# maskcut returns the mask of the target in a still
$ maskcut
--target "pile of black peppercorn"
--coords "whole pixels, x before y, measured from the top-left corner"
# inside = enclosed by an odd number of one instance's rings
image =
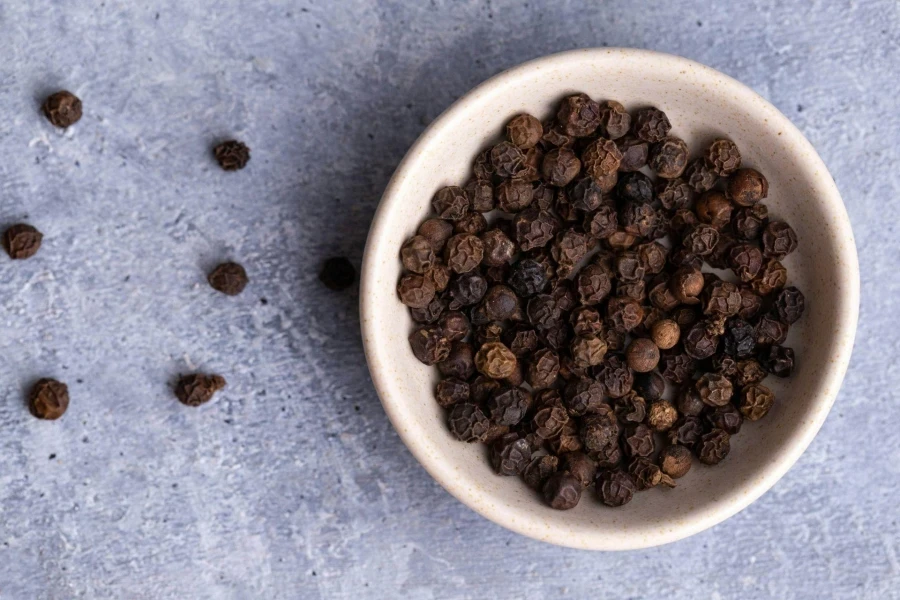
[[[529,113],[516,116],[506,125],[506,139],[476,156],[470,181],[438,190],[432,201],[435,212],[399,250],[404,268],[397,291],[416,324],[408,339],[415,357],[426,365],[436,365],[442,378],[434,392],[454,436],[462,441],[487,443],[491,466],[500,475],[519,475],[555,509],[572,509],[590,485],[605,506],[626,505],[637,491],[672,485],[689,471],[694,455],[705,465],[716,465],[730,453],[730,437],[740,431],[744,419],[755,421],[767,415],[776,397],[762,382],[766,376],[789,377],[794,365],[794,350],[783,345],[791,325],[803,315],[804,295],[790,286],[782,259],[797,248],[797,235],[785,221],[770,220],[765,204],[769,183],[759,171],[742,167],[739,148],[729,139],[717,139],[693,159],[684,140],[673,136],[666,113],[652,106],[629,113],[622,104],[577,94],[563,99],[555,116],[543,124]]]

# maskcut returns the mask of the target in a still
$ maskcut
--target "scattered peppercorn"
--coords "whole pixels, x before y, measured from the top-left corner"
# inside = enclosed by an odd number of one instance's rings
[[[228,140],[217,145],[213,150],[214,155],[221,168],[226,171],[236,171],[244,168],[250,159],[250,150],[248,146],[242,142],[235,140]]]
[[[62,90],[51,95],[47,98],[42,106],[42,110],[49,121],[55,126],[61,128],[66,128],[74,124],[80,120],[82,116],[82,103],[80,99],[70,92]]]
[[[197,373],[183,376],[179,378],[175,388],[175,394],[178,400],[182,403],[189,406],[198,406],[211,400],[214,394],[226,386],[226,381],[222,376],[215,374],[209,375]]]
[[[241,293],[245,288],[249,280],[245,270],[240,264],[232,262],[218,264],[208,275],[208,281],[211,287],[218,291],[230,296],[235,296]],[[426,303],[418,308],[423,308]],[[427,299],[430,303],[431,298]]]
[[[28,400],[29,411],[37,418],[47,420],[55,420],[61,417],[67,410],[69,403],[69,397],[67,385],[54,379],[44,378],[37,381],[31,389]]]
[[[11,259],[26,259],[35,255],[40,248],[43,237],[42,233],[32,226],[27,224],[15,224],[6,229],[3,235],[2,242],[4,247]]]

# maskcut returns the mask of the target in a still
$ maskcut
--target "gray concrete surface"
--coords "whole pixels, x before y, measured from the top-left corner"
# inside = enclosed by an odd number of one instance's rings
[[[443,1],[209,0],[0,1],[0,224],[27,219],[47,235],[39,256],[26,262],[0,261],[0,599],[486,598],[900,598],[900,444],[897,223],[900,216],[900,79],[900,9],[894,0],[698,2]],[[471,86],[510,66],[554,51],[600,45],[644,47],[680,54],[713,66],[752,86],[789,116],[818,148],[844,194],[861,253],[863,296],[857,347],[840,398],[819,436],[793,470],[756,504],[720,526],[680,543],[645,551],[601,555],[557,548],[512,535],[464,508],[426,475],[393,433],[368,379],[358,332],[356,291],[330,293],[316,282],[317,266],[327,255],[346,254],[358,266],[369,221],[392,170],[425,125]],[[40,376],[57,376],[71,384],[72,407],[59,423],[38,422],[23,408],[23,389]],[[167,387],[177,373],[196,368],[220,371],[230,384],[215,402],[194,411],[178,404]],[[65,87],[84,98],[84,120],[65,134],[53,129],[37,113],[42,96]],[[224,257],[245,263],[253,283],[238,299],[216,295],[204,283],[204,271]],[[210,143],[232,134],[249,142],[254,156],[245,172],[224,175],[209,158]]]

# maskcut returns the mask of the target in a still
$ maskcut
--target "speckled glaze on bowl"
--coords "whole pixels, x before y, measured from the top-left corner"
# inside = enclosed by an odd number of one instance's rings
[[[833,179],[811,145],[783,114],[746,86],[706,66],[678,57],[641,50],[604,48],[572,51],[531,61],[492,78],[460,99],[429,126],[402,161],[386,189],[369,233],[361,279],[361,320],[364,345],[373,382],[391,422],[417,460],[450,493],[481,515],[511,530],[546,542],[584,549],[618,550],[648,547],[678,540],[713,526],[741,510],[773,486],[797,460],[821,427],[839,390],[850,356],[857,322],[859,298],[858,260],[848,217]],[[574,511],[555,511],[545,506],[519,478],[496,476],[489,467],[484,445],[460,443],[449,435],[442,412],[432,397],[437,371],[416,361],[407,344],[413,322],[394,291],[401,269],[398,253],[401,245],[431,211],[430,198],[442,185],[462,185],[470,175],[473,156],[497,139],[508,119],[521,111],[547,118],[560,98],[571,92],[586,92],[595,99],[617,99],[630,110],[649,103],[664,109],[673,124],[673,134],[684,138],[695,153],[717,135],[732,138],[740,148],[746,165],[759,169],[770,179],[769,214],[788,220],[798,233],[800,249],[785,260],[790,280],[807,295],[807,312],[791,330],[787,344],[795,348],[799,364],[790,380],[766,379],[778,399],[767,419],[745,424],[740,434],[732,438],[732,452],[724,463],[713,469],[697,463],[675,489],[643,492],[622,509],[605,508],[587,491]]]

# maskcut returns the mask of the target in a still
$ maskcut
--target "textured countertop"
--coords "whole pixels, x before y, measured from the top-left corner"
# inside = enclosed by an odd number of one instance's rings
[[[896,227],[900,216],[900,6],[894,0],[697,2],[442,1],[208,0],[22,2],[0,1],[0,224],[28,220],[45,233],[44,248],[28,262],[0,261],[0,599],[513,598],[900,598],[900,413],[897,320],[900,292]],[[320,286],[315,275],[324,257],[346,254],[358,267],[370,218],[393,168],[428,122],[476,83],[524,60],[566,49],[599,45],[643,47],[679,54],[715,67],[753,87],[790,117],[815,145],[837,180],[853,222],[862,268],[862,304],[856,348],[841,394],[824,427],[797,465],[757,503],[714,529],[666,547],[623,553],[591,553],[552,547],[505,531],[466,509],[426,475],[394,434],[369,381],[360,341],[356,289],[334,294]],[[72,406],[60,422],[39,422],[23,407],[23,390],[41,376],[56,376],[70,384]],[[222,372],[230,384],[213,402],[196,410],[182,406],[171,396],[172,377],[195,368]],[[42,97],[66,87],[84,99],[84,119],[65,133],[53,129],[37,112]],[[245,263],[252,281],[244,295],[228,299],[205,286],[205,270],[228,257]],[[247,141],[253,153],[248,169],[223,174],[209,155],[212,142],[231,135]]]

